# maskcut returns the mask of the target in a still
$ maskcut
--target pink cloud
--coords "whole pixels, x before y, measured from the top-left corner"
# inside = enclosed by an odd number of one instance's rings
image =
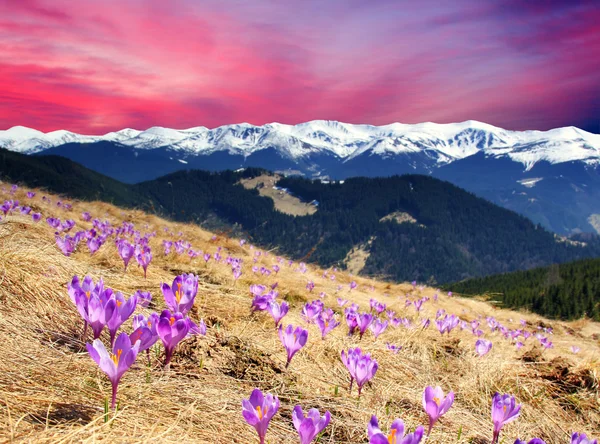
[[[100,133],[127,127],[145,128],[156,125],[180,128],[202,125],[210,127],[243,121],[258,124],[275,121],[293,123],[320,118],[375,124],[400,122],[479,120],[514,129],[543,129],[585,121],[598,114],[600,60],[599,13],[591,9],[571,7],[563,1],[541,10],[524,9],[514,2],[499,2],[475,9],[459,1],[441,10],[425,0],[399,8],[396,2],[380,1],[367,8],[361,2],[283,3],[262,0],[258,2],[126,1],[16,0],[0,3],[0,128],[25,124],[45,131],[63,128],[86,133]]]

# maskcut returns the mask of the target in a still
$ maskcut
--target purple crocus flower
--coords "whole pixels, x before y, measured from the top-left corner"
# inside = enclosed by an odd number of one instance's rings
[[[402,348],[402,346],[400,346],[387,342],[386,344],[386,348],[395,354],[397,354]]]
[[[377,319],[375,319],[371,324],[369,327],[375,338],[376,338],[385,331],[388,325],[388,321],[381,321]]]
[[[27,191],[27,196],[28,198],[32,198],[37,194],[34,192],[30,191],[28,193]]]
[[[450,391],[446,397],[440,386],[434,387],[429,386],[425,388],[423,395],[423,408],[428,415],[430,420],[427,435],[431,433],[432,428],[436,421],[448,411],[452,405],[454,400],[454,392]]]
[[[140,345],[139,352],[146,350],[148,364],[150,367],[150,348],[157,342],[158,338],[157,326],[159,319],[158,314],[153,313],[147,318],[140,314],[133,317],[133,326],[134,330],[130,335],[131,342],[134,343],[138,340],[140,341]]]
[[[321,301],[313,301],[304,305],[301,312],[301,316],[309,323],[314,323],[319,315],[323,309],[323,305]]]
[[[70,256],[75,249],[76,245],[73,238],[67,235],[63,238],[59,235],[55,233],[55,240],[57,245],[61,251],[65,256]]]
[[[377,360],[371,358],[370,353],[362,354],[361,348],[356,348],[354,349],[349,349],[347,353],[343,351],[341,353],[341,357],[342,361],[350,373],[350,386],[349,390],[351,391],[353,381],[356,381],[358,386],[358,396],[360,397],[363,385],[373,378],[378,368]]]
[[[331,317],[324,315],[324,313],[320,313],[317,317],[315,321],[316,325],[320,328],[322,339],[325,339],[326,335],[338,326],[340,325],[340,322]]]
[[[349,286],[350,287],[350,291],[356,288],[357,287],[357,283],[354,281],[352,281]]]
[[[21,207],[20,212],[23,215],[29,215],[31,212],[31,208],[26,206],[25,207]]]
[[[92,329],[95,340],[99,338],[104,327],[108,325],[109,321],[113,318],[117,309],[117,305],[116,301],[112,296],[112,289],[107,289],[100,293],[93,292],[90,296],[88,302],[87,317],[87,321]]]
[[[280,403],[278,398],[269,393],[265,395],[258,389],[254,389],[249,398],[250,399],[242,399],[242,414],[247,423],[253,427],[254,427],[258,434],[260,444],[265,444],[265,436],[271,419],[278,411]]]
[[[315,287],[315,285],[313,281],[309,281],[306,285],[306,289],[310,292],[312,292]]]
[[[282,318],[288,313],[289,309],[289,304],[283,300],[280,305],[275,301],[271,301],[268,306],[267,310],[273,318],[275,322],[275,327],[277,328]]]
[[[147,273],[147,269],[149,265],[152,260],[152,254],[151,250],[149,246],[143,246],[137,245],[135,255],[137,261],[139,265],[141,265],[144,271],[144,278],[146,278]]]
[[[84,221],[89,222],[91,219],[91,214],[88,212],[83,212],[81,216]]]
[[[108,320],[107,324],[110,334],[111,345],[116,337],[116,333],[119,328],[133,313],[137,304],[137,298],[135,295],[126,300],[120,291],[112,295],[112,297],[115,301],[116,305],[115,311],[112,317]]]
[[[185,318],[180,312],[172,313],[168,310],[164,310],[161,314],[158,322],[157,329],[158,334],[165,348],[165,359],[164,366],[168,369],[174,351],[178,343],[185,338],[190,330],[191,326],[189,318]]]
[[[359,330],[359,337],[361,340],[363,336],[366,331],[372,323],[374,319],[373,315],[369,313],[359,313],[356,315],[357,321],[357,326]]]
[[[348,303],[348,300],[341,298],[337,298],[337,302],[340,307],[342,307]]]
[[[137,290],[134,295],[137,299],[137,305],[143,308],[144,308],[148,307],[152,299],[152,296],[150,292],[146,292],[139,290]]]
[[[498,441],[501,429],[506,424],[516,419],[520,413],[521,405],[517,404],[514,397],[508,394],[501,395],[498,393],[493,394],[491,413],[492,419],[494,426],[492,444],[496,444]]]
[[[176,277],[171,286],[163,282],[161,289],[167,306],[172,312],[181,312],[184,316],[193,306],[198,289],[198,277],[193,274],[183,274]]]
[[[483,356],[485,355],[491,350],[492,346],[492,342],[484,339],[478,339],[475,344],[475,349],[479,356]]]
[[[124,263],[124,270],[126,271],[128,264],[135,253],[135,248],[130,243],[123,239],[121,239],[117,244],[118,254],[122,259]]]
[[[321,418],[319,411],[314,408],[309,410],[306,417],[300,405],[296,405],[292,413],[292,418],[294,426],[298,433],[300,438],[300,444],[310,444],[314,439],[330,422],[330,412],[327,410]]]
[[[308,337],[308,331],[299,327],[294,328],[290,323],[284,330],[280,324],[278,331],[279,337],[286,350],[287,354],[286,368],[288,367],[294,355],[306,344]]]
[[[100,248],[102,244],[98,237],[95,237],[88,239],[87,244],[89,251],[90,249],[90,254],[93,255]]]
[[[403,421],[399,418],[393,421],[390,427],[390,433],[386,436],[379,427],[377,416],[373,415],[368,425],[367,430],[370,444],[419,444],[423,436],[424,430],[422,426],[418,426],[413,433],[410,433],[405,436],[405,427]]]
[[[96,286],[91,277],[86,275],[82,283],[77,276],[74,276],[72,280],[68,285],[68,293],[72,302],[74,303],[79,313],[84,320],[84,329],[82,335],[83,338],[87,331],[88,321],[89,317],[88,313],[89,309],[89,300],[93,291],[96,295],[103,294],[104,290],[104,285],[101,278]]]
[[[539,438],[534,438],[527,442],[518,439],[513,443],[516,444],[545,444],[547,443],[543,440]]]
[[[32,221],[36,223],[40,221],[42,217],[41,213],[37,212],[39,213],[33,213],[32,216]]]
[[[598,444],[598,440],[592,440],[592,438],[588,438],[585,433],[580,433],[576,432],[572,434],[571,439],[571,444]]]
[[[116,403],[116,398],[118,385],[123,375],[131,366],[135,362],[140,346],[140,342],[136,341],[133,346],[128,335],[123,332],[117,338],[112,349],[112,354],[107,351],[104,345],[99,339],[95,339],[92,344],[87,343],[86,347],[91,358],[97,363],[101,370],[107,374],[112,386],[112,399],[111,408],[115,409]]]

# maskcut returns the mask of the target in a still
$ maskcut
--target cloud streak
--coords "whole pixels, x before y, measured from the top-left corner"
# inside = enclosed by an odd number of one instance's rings
[[[511,129],[545,129],[573,124],[599,133],[600,99],[600,12],[593,2],[547,1],[541,6],[511,0],[474,3],[461,0],[444,5],[428,0],[414,2],[335,0],[326,2],[224,1],[92,0],[7,0],[0,5],[0,129],[22,124],[46,131],[62,128],[94,135],[127,127],[143,129],[156,125],[180,128],[244,122],[263,124],[269,122],[296,123],[317,118],[376,124],[401,122],[481,120]]]

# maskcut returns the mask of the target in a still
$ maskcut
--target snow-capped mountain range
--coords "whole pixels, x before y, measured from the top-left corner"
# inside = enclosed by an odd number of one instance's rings
[[[395,123],[382,126],[356,125],[332,121],[312,121],[292,126],[276,123],[257,126],[244,123],[224,126],[212,129],[197,127],[183,130],[155,127],[142,131],[129,128],[99,136],[82,135],[63,130],[45,133],[32,129],[18,126],[0,132],[0,147],[27,154],[34,154],[68,143],[90,143],[107,141],[138,149],[154,149],[167,147],[185,156],[208,155],[221,151],[246,157],[264,149],[275,148],[281,156],[291,159],[299,159],[316,154],[329,154],[347,162],[366,153],[384,157],[402,154],[424,154],[439,166],[482,152],[492,156],[506,156],[530,169],[537,162],[546,161],[552,164],[573,161],[581,161],[587,164],[597,164],[600,160],[600,135],[593,134],[574,127],[559,128],[547,131],[511,131],[476,121],[446,124],[425,123],[417,124],[407,124]]]
[[[100,136],[82,135],[62,130],[46,133],[19,126],[0,132],[0,147],[30,155],[60,155],[113,178],[130,183],[150,180],[183,169],[223,170],[256,167],[319,178],[343,179],[358,176],[387,176],[395,174],[427,174],[443,179],[505,207],[516,211],[558,233],[565,234],[581,231],[600,231],[600,136],[574,127],[559,128],[547,131],[511,131],[476,121],[446,124],[424,123],[418,124],[358,125],[319,120],[293,125],[274,123],[258,126],[243,123],[212,128],[198,127],[182,130],[154,127],[144,131],[125,129]]]

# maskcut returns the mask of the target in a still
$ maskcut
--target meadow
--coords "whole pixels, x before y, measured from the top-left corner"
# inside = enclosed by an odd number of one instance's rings
[[[269,417],[265,443],[365,443],[384,438],[390,443],[507,443],[538,438],[549,444],[591,442],[600,435],[600,325],[587,319],[567,322],[550,320],[531,313],[497,309],[483,300],[464,298],[413,282],[397,284],[354,276],[334,268],[325,269],[279,256],[277,250],[265,251],[244,240],[101,202],[75,201],[39,190],[0,184],[0,316],[0,440],[10,442],[167,442],[258,443],[260,433],[251,424]],[[130,341],[123,354],[133,357],[118,384],[115,408],[111,408],[112,387],[104,367],[121,364],[121,352],[109,349],[113,338],[115,345]],[[314,437],[305,430],[317,430],[318,419],[302,424],[296,405],[307,411],[314,408],[330,419]],[[256,389],[277,398],[278,409],[256,405]],[[401,441],[400,428],[387,432],[397,417],[402,420],[411,440]],[[110,350],[98,366],[93,358],[98,346]],[[446,409],[434,387],[454,396]],[[141,352],[141,334],[153,335],[154,343]],[[153,319],[156,325],[152,333],[135,332]],[[308,433],[301,442],[297,427]],[[512,410],[516,417],[497,418]],[[373,428],[374,415],[383,433]],[[121,308],[134,305],[128,316]]]

